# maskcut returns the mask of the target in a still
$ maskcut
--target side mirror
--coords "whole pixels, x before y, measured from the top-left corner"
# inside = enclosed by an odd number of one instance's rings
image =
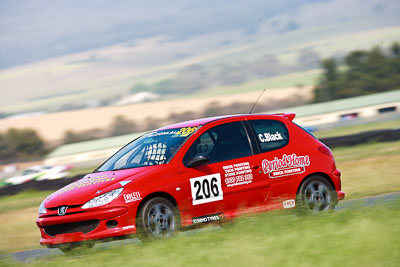
[[[189,167],[195,167],[204,165],[208,163],[209,161],[209,157],[205,155],[197,155],[189,161],[187,165]]]

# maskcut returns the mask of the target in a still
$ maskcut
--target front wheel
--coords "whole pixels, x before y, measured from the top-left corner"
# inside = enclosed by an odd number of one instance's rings
[[[148,200],[140,210],[138,216],[138,220],[137,224],[138,228],[138,232],[140,239],[144,240],[165,239],[170,237],[176,233],[180,228],[180,223],[179,214],[177,209],[171,202],[166,199],[159,197]]]
[[[329,211],[333,211],[337,203],[337,195],[334,188],[327,179],[321,176],[312,176],[306,180],[301,186],[298,192],[296,203],[297,203],[297,208],[303,213],[317,213]]]

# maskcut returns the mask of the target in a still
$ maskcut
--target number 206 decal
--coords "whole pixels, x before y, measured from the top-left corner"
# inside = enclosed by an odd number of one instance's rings
[[[207,203],[216,201],[223,200],[223,193],[221,185],[221,177],[219,173],[216,174],[208,175],[194,178],[190,179],[191,191],[193,201],[192,204],[195,205]]]

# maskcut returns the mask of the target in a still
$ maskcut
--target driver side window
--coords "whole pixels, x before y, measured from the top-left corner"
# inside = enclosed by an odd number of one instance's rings
[[[201,135],[192,145],[187,152],[183,160],[185,166],[193,158],[198,155],[204,155],[209,157],[209,163],[214,163],[248,156],[252,155],[252,153],[246,132],[241,122],[234,122],[232,123],[223,124],[210,129]]]

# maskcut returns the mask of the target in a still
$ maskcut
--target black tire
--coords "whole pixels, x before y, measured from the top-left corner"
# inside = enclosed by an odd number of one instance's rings
[[[177,233],[180,229],[180,218],[178,210],[170,201],[164,198],[160,197],[156,197],[151,199],[146,202],[140,210],[138,214],[137,223],[137,231],[140,239],[143,241],[166,239],[172,236]]]
[[[321,176],[311,176],[304,181],[299,188],[296,200],[296,208],[301,214],[305,214],[327,212],[333,212],[337,203],[337,194],[334,188],[330,182],[325,178]]]

